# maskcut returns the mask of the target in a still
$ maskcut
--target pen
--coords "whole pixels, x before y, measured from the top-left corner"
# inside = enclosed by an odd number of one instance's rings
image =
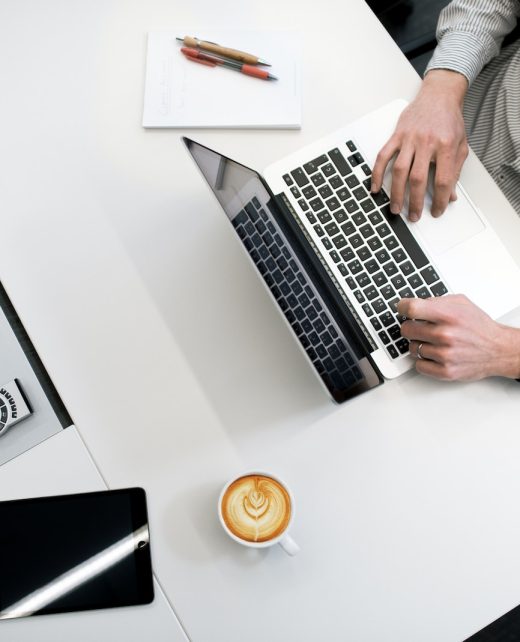
[[[213,67],[218,65],[226,67],[245,74],[265,80],[277,80],[277,78],[265,70],[254,66],[233,61],[217,56],[203,53],[197,49],[182,47],[181,52],[190,60]]]
[[[271,66],[270,64],[251,54],[237,50],[221,46],[216,43],[201,40],[195,37],[186,36],[183,38],[176,37],[178,41],[183,42],[185,46],[202,50],[241,62],[245,64]]]

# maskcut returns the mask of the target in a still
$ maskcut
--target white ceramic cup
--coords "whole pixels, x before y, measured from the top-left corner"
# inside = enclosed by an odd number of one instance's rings
[[[234,477],[225,485],[220,494],[218,502],[218,514],[221,525],[227,534],[235,541],[247,547],[260,549],[279,544],[288,555],[294,556],[299,552],[300,548],[288,533],[289,529],[293,522],[295,511],[295,504],[292,492],[286,483],[277,476],[268,472],[255,470],[245,472]],[[224,520],[222,513],[222,501],[227,490],[232,483],[241,478],[255,475],[259,475],[271,478],[283,487],[286,491],[290,499],[291,505],[291,515],[287,526],[283,532],[274,538],[261,542],[253,542],[240,538],[230,531]]]

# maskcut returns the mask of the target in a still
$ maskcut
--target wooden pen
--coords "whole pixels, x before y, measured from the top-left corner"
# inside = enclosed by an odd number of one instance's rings
[[[186,47],[196,48],[231,59],[240,61],[240,62],[251,65],[258,65],[271,66],[270,64],[251,54],[234,49],[221,46],[216,43],[201,40],[195,37],[186,36],[183,38],[176,37],[178,41],[183,42]]]

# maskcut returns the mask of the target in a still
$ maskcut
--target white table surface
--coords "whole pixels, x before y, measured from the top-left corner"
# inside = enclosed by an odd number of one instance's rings
[[[180,143],[178,130],[145,131],[141,128],[146,32],[189,25],[202,35],[205,25],[244,28],[296,28],[303,36],[303,126],[300,132],[191,130],[191,136],[257,169],[395,97],[413,98],[420,81],[362,0],[238,2],[110,1],[4,0],[0,7],[0,76],[4,92],[0,107],[0,221],[2,225],[1,278],[108,486],[141,485],[147,489],[153,533],[155,573],[190,638],[197,642],[351,640],[357,642],[458,642],[520,602],[520,559],[517,553],[520,531],[518,453],[520,449],[518,383],[496,380],[467,384],[445,384],[408,374],[339,407],[328,401],[239,247],[232,230]],[[217,522],[216,500],[222,484],[235,473],[254,467],[271,470],[290,482],[298,505],[293,534],[303,551],[289,559],[279,548],[258,552],[243,548],[228,539]],[[475,157],[469,157],[461,178],[472,199],[489,217],[514,256],[520,263],[520,222]],[[100,629],[97,640],[111,639]]]

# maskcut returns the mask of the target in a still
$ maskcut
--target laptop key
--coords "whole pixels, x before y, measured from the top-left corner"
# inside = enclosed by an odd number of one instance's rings
[[[358,205],[354,199],[351,199],[345,203],[344,206],[348,213],[352,213],[358,210],[359,209]]]
[[[409,341],[404,338],[403,338],[398,341],[395,344],[397,348],[401,354],[404,354],[409,351]]]
[[[394,345],[390,345],[386,347],[389,354],[390,354],[393,359],[397,358],[399,355]]]
[[[364,296],[363,295],[360,290],[356,290],[355,292],[354,290],[354,295],[359,303],[363,303],[365,300]]]
[[[357,249],[357,254],[360,260],[365,261],[369,259],[372,255],[368,247],[366,246],[362,246],[358,251]]]
[[[379,318],[384,327],[387,327],[391,325],[395,322],[394,316],[388,311],[379,316]]]
[[[426,287],[422,287],[415,291],[416,296],[419,298],[425,299],[426,298],[430,298],[431,295],[429,291]]]
[[[335,235],[340,233],[340,230],[334,221],[332,221],[326,225],[325,226],[325,230],[330,237],[336,236]]]
[[[362,308],[364,312],[367,317],[371,317],[374,313],[370,306],[366,303],[365,302],[362,306]]]
[[[311,180],[315,187],[319,187],[319,186],[324,184],[325,183],[325,179],[321,173],[321,172],[314,174],[311,176]]]
[[[400,326],[396,324],[391,327],[387,330],[392,340],[398,340],[401,336]]]
[[[370,277],[364,271],[363,273],[356,276],[356,280],[359,286],[363,288],[367,286],[370,282]]]
[[[349,199],[351,195],[349,191],[346,187],[343,187],[337,191],[337,195],[340,200],[343,201]]]
[[[324,154],[303,165],[305,171],[309,174],[311,174],[318,170],[319,166],[326,162],[328,160],[325,154]]]
[[[382,247],[382,243],[380,239],[376,236],[374,236],[368,240],[367,243],[372,250],[375,251],[380,248]]]
[[[357,149],[356,147],[352,140],[350,140],[346,142],[346,145],[351,152],[357,151],[355,150]]]
[[[317,197],[312,200],[309,203],[312,209],[316,212],[324,208],[324,205],[322,200],[318,197]]]
[[[301,199],[297,201],[303,211],[307,211],[309,208],[308,204],[307,203],[304,199]]]
[[[379,262],[380,263],[385,263],[390,260],[390,256],[386,250],[378,250],[374,255]]]
[[[344,264],[345,263],[339,263],[337,267],[338,267],[339,272],[345,277],[348,275],[348,270]]]
[[[366,198],[367,194],[366,190],[361,186],[358,187],[352,191],[352,193],[357,200],[360,201]]]
[[[388,226],[386,224],[382,224],[376,228],[376,230],[380,237],[383,238],[389,235],[390,234],[390,230]]]
[[[330,256],[335,263],[339,263],[341,259],[337,252],[334,250],[333,250],[329,252],[329,254]]]
[[[383,268],[387,275],[390,277],[397,273],[398,269],[397,268],[393,262],[389,262],[384,265]]]
[[[372,277],[373,280],[376,285],[381,288],[382,287],[388,282],[388,280],[385,274],[381,271]]]
[[[296,183],[300,188],[309,183],[309,180],[307,176],[304,172],[302,168],[298,168],[290,172]]]
[[[378,331],[382,329],[382,326],[379,320],[375,317],[370,319],[372,325],[376,331]]]
[[[353,234],[349,239],[351,246],[355,249],[360,246],[363,245],[363,238],[358,234]]]
[[[340,254],[345,262],[347,262],[355,258],[355,255],[353,251],[350,247],[347,247],[340,252]]]
[[[363,164],[361,167],[362,170],[366,176],[370,176],[371,175],[371,171],[370,167],[366,164]]]
[[[335,210],[333,214],[334,217],[338,223],[342,223],[346,221],[348,217],[347,216],[346,211],[341,208],[336,210]]]
[[[418,269],[425,267],[429,262],[426,256],[400,215],[391,214],[389,205],[387,203],[381,210],[388,223],[408,253],[412,261]]]
[[[391,282],[394,287],[398,290],[406,286],[406,284],[405,280],[401,274],[397,274],[397,275],[391,278]]]
[[[324,246],[327,250],[331,250],[332,248],[332,244],[328,237],[324,237],[321,239]]]
[[[353,274],[354,275],[362,271],[363,265],[356,259],[348,263],[348,267],[352,275]]]
[[[379,265],[373,258],[365,263],[365,268],[369,274],[372,274],[379,269]]]
[[[346,176],[352,172],[351,168],[342,154],[338,148],[334,148],[328,152],[330,158],[336,167],[341,176]]]
[[[416,289],[423,285],[423,282],[421,278],[418,274],[414,274],[407,279],[410,286],[414,289]]]
[[[434,296],[438,297],[443,295],[447,293],[448,290],[442,282],[439,282],[434,285],[431,286],[431,290]]]
[[[324,199],[326,199],[333,195],[333,191],[329,185],[324,185],[318,189],[320,196]]]
[[[293,180],[290,176],[289,174],[285,174],[284,176],[283,174],[283,179],[288,186],[290,186],[293,184]]]
[[[302,189],[303,196],[307,199],[310,199],[317,195],[317,193],[315,189],[312,185],[309,184]]]
[[[399,296],[402,298],[412,298],[415,296],[414,295],[411,289],[407,287],[399,291]]]
[[[341,177],[336,174],[330,178],[330,184],[333,189],[338,189],[343,186],[343,181]]]
[[[340,234],[333,238],[333,242],[336,248],[339,250],[346,246],[347,245],[347,241],[345,237]]]
[[[389,202],[389,198],[385,191],[382,189],[377,193],[372,193],[372,197],[378,206],[381,206],[386,204]]]
[[[322,171],[325,176],[329,177],[336,173],[334,172],[336,171],[334,167],[331,163],[328,163],[322,167]]]
[[[390,338],[387,333],[383,330],[381,330],[378,334],[379,338],[380,338],[384,345],[386,345],[390,343]]]
[[[371,285],[365,289],[364,292],[365,297],[370,301],[374,299],[374,298],[378,296],[378,290],[372,285]]]
[[[357,285],[354,279],[350,276],[346,278],[346,282],[350,289],[353,290],[357,287]]]
[[[364,162],[364,160],[362,156],[359,152],[354,153],[356,154],[351,155],[348,159],[353,168],[360,164]]]
[[[344,233],[348,236],[356,231],[356,229],[354,225],[351,221],[347,221],[345,224],[341,225],[341,228]]]
[[[436,272],[432,265],[430,265],[423,269],[420,273],[424,280],[426,284],[430,285],[435,282],[439,280],[439,276]]]
[[[373,201],[369,198],[367,198],[367,199],[361,202],[361,206],[364,212],[368,213],[369,212],[375,209],[375,205]]]
[[[340,203],[334,196],[326,201],[326,205],[331,212],[340,207]]]
[[[410,275],[414,270],[414,269],[410,261],[406,261],[406,262],[401,264],[400,268],[402,273],[406,276]]]
[[[396,294],[395,290],[392,288],[390,284],[388,284],[383,287],[380,289],[382,295],[384,299],[388,300],[395,296]]]
[[[398,248],[398,243],[397,239],[393,236],[390,236],[386,238],[384,242],[387,249],[390,250],[394,250],[397,246]]]
[[[383,299],[379,298],[372,302],[372,306],[376,314],[378,314],[386,310],[386,305]]]
[[[353,188],[359,185],[360,183],[356,176],[353,173],[352,175],[347,177],[345,180],[348,186],[348,187]]]
[[[358,211],[352,215],[352,221],[358,226],[359,226],[366,222],[366,218],[362,212]]]
[[[397,263],[399,263],[406,259],[406,255],[404,251],[400,248],[393,252],[392,251],[392,256]]]
[[[321,223],[325,224],[332,220],[332,218],[327,210],[324,210],[317,213],[317,216]]]

